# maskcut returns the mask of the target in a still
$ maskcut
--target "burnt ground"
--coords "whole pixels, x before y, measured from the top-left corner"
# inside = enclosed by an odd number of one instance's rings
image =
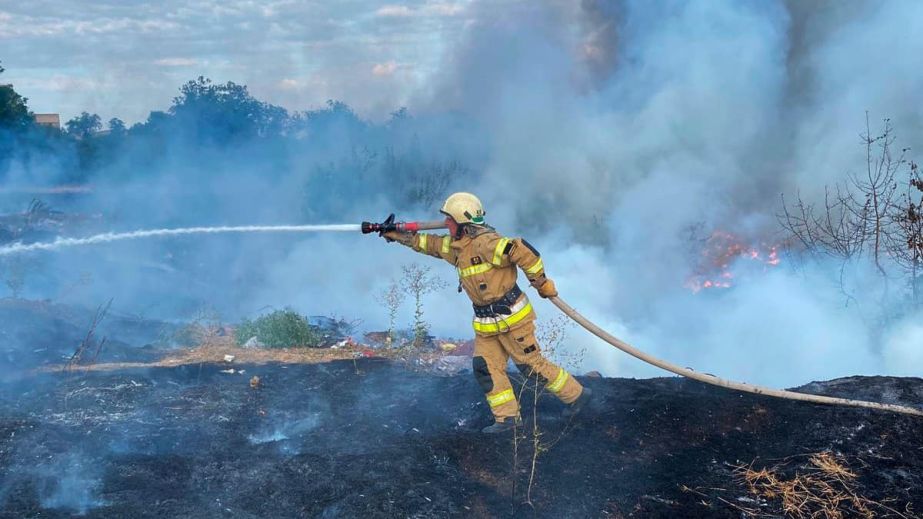
[[[47,300],[30,300],[0,297],[0,375],[10,378],[26,375],[35,368],[59,366],[70,359],[77,348],[86,338],[95,313],[93,309],[54,303]],[[109,312],[94,333],[85,360],[94,359],[99,362],[152,362],[162,357],[167,350],[164,339],[172,337],[179,327],[172,324]],[[105,343],[97,352],[96,347],[103,338]]]
[[[515,472],[512,435],[484,436],[477,429],[490,421],[479,390],[470,374],[444,377],[409,370],[400,363],[375,358],[324,364],[241,366],[245,374],[223,374],[219,365],[194,365],[119,372],[43,373],[26,380],[0,383],[0,517],[261,517],[745,517],[736,502],[780,516],[778,503],[755,500],[733,474],[734,466],[753,463],[757,466],[825,450],[841,454],[858,476],[857,489],[870,500],[891,499],[893,509],[923,511],[923,419],[862,409],[827,407],[740,394],[680,379],[581,379],[597,393],[595,405],[570,424],[559,417],[560,404],[544,396],[538,404],[538,423],[549,448],[539,456],[530,504],[525,504],[532,451],[528,438],[519,444]],[[855,377],[810,385],[812,391],[922,405],[923,379]],[[262,377],[259,389],[249,387],[252,374]]]

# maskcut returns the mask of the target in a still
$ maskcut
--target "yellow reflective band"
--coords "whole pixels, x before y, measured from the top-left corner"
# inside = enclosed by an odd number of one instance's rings
[[[419,235],[418,246],[419,250],[424,251],[424,253],[427,249],[427,235],[425,234],[421,234]]]
[[[536,274],[544,269],[542,261],[540,257],[539,260],[533,265],[527,269],[526,268],[526,273],[529,274]]]
[[[481,263],[483,264],[475,265],[462,269],[458,269],[459,276],[463,278],[482,273],[486,272],[492,269],[492,265],[485,263]]]
[[[443,238],[442,243],[441,250],[442,254],[448,254],[450,251],[451,237],[447,235]]]
[[[559,372],[555,380],[550,384],[546,387],[553,393],[558,393],[564,386],[567,380],[569,375],[563,368],[559,368]]]
[[[510,241],[508,238],[502,238],[496,245],[493,257],[492,263],[497,266],[501,265],[502,258],[504,249]]]
[[[515,398],[514,394],[511,388],[498,393],[493,395],[487,395],[487,400],[490,406],[490,407],[494,408],[514,400]]]
[[[495,318],[495,322],[483,322],[477,320],[473,321],[473,327],[476,331],[484,333],[493,333],[507,330],[528,316],[532,311],[531,303],[527,303],[525,306],[508,317],[499,317]]]
[[[527,296],[523,296],[515,303],[510,307],[510,314],[504,314],[506,315],[510,315],[518,313],[522,309],[529,304],[529,300]],[[474,321],[479,323],[488,324],[493,323],[497,321],[497,317],[481,317],[475,316]]]

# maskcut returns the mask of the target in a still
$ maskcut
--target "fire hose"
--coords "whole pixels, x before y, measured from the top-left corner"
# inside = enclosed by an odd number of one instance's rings
[[[652,356],[615,337],[582,315],[560,298],[556,296],[548,299],[568,317],[591,333],[612,346],[644,362],[683,377],[716,386],[739,391],[785,399],[822,404],[868,408],[918,416],[923,416],[923,410],[906,406],[810,394],[786,390],[781,390],[724,379],[707,373],[701,373],[689,368],[684,368]],[[381,224],[362,222],[362,233],[377,232],[381,234],[390,230],[413,232],[420,230],[444,228],[444,222],[395,222],[393,213]]]
[[[724,379],[710,374],[697,372],[688,368],[684,368],[657,358],[650,355],[613,336],[586,318],[565,302],[558,297],[550,297],[550,301],[566,315],[587,330],[609,344],[630,355],[644,362],[681,376],[709,384],[734,390],[786,399],[823,404],[859,407],[882,410],[917,416],[923,416],[923,410],[913,408],[906,406],[802,393],[785,390],[781,390]]]

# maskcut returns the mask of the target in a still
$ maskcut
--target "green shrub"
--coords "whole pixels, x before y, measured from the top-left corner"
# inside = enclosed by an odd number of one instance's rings
[[[321,334],[310,325],[307,318],[289,309],[275,311],[269,314],[258,317],[254,320],[246,319],[237,327],[235,335],[238,344],[242,345],[252,337],[256,336],[259,341],[268,347],[273,348],[300,347],[320,347],[322,339]]]

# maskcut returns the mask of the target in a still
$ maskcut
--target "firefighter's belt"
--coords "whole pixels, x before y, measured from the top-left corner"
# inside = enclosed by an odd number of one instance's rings
[[[491,317],[481,317],[475,316],[473,322],[473,327],[477,332],[486,333],[498,333],[505,332],[527,317],[532,314],[532,306],[527,297],[522,297],[520,301],[512,306],[508,315],[498,315]]]
[[[473,305],[474,313],[476,317],[488,317],[507,316],[513,313],[512,307],[514,306],[522,294],[522,290],[515,284],[508,292],[492,303],[485,305]]]

